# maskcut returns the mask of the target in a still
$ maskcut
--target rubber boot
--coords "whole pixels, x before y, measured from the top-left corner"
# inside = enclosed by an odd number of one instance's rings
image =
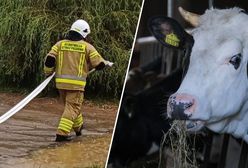
[[[81,132],[83,128],[83,124],[80,128],[80,130],[75,132],[76,134],[76,136],[81,136],[83,134]]]
[[[72,140],[72,137],[70,136],[65,136],[57,134],[56,133],[56,137],[55,141],[58,142],[67,142]]]

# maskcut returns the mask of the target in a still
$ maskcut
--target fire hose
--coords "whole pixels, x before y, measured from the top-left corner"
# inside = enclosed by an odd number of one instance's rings
[[[7,112],[0,117],[0,124],[7,120],[8,119],[19,111],[26,105],[35,97],[46,87],[53,77],[54,77],[55,73],[54,73],[46,79],[34,90],[26,97],[12,108]]]
[[[54,77],[55,73],[54,73],[47,78],[34,90],[27,96],[12,108],[1,116],[0,119],[0,124],[2,123],[18,112],[25,106],[33,99],[46,87],[53,77]],[[95,71],[95,69],[93,69],[87,74],[89,74]]]

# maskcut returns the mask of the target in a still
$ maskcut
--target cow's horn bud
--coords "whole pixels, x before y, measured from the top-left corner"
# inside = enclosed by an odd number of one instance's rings
[[[199,25],[199,19],[200,15],[193,13],[190,12],[185,10],[181,7],[178,8],[178,9],[183,18],[193,26],[196,27]]]

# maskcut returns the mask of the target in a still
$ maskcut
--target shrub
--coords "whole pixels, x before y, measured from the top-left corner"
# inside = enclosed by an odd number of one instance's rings
[[[130,54],[135,31],[138,19],[139,12],[142,0],[84,0],[86,1],[77,0],[0,0],[0,7],[0,66],[2,67],[0,70],[0,87],[15,87],[32,89],[40,83],[45,78],[42,74],[43,64],[44,57],[50,49],[53,44],[64,37],[73,22],[77,19],[82,18],[89,22],[91,29],[90,37],[92,38],[93,44],[105,59],[115,62],[114,68],[108,69],[101,72],[91,74],[88,80],[87,89],[90,93],[105,96],[112,96],[119,97],[121,92],[127,66]]]

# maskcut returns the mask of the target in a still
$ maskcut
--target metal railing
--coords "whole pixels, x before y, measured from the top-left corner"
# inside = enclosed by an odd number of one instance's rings
[[[163,74],[167,75],[171,73],[174,70],[180,67],[181,65],[182,57],[180,56],[181,52],[174,49],[167,48],[163,46],[152,36],[149,37],[144,37],[137,39],[137,44],[139,45],[140,51],[140,64],[141,66],[147,64],[152,63],[150,62],[157,60],[155,59],[161,58],[161,69],[160,73]]]

